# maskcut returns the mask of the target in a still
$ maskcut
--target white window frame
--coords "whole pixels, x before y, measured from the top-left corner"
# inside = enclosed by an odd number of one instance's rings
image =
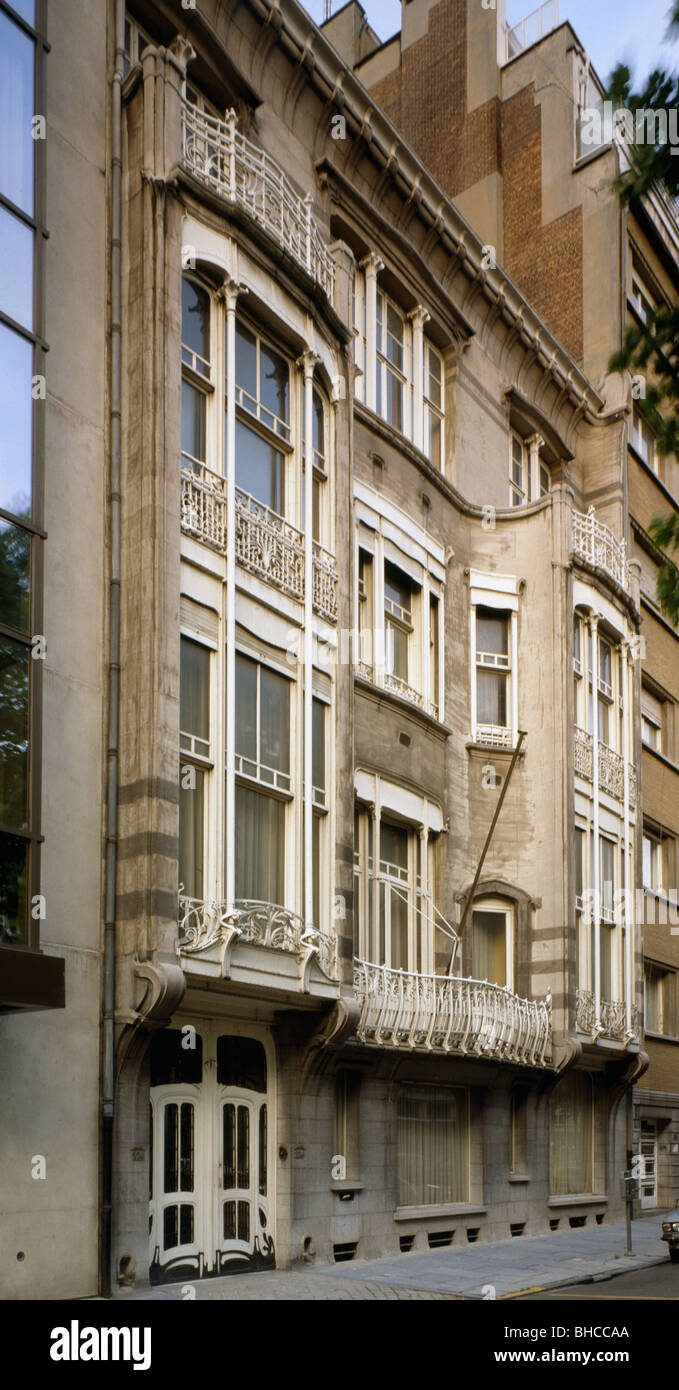
[[[511,428],[509,440],[510,455],[509,470],[509,507],[525,506],[548,494],[550,490],[550,475],[548,466],[540,456],[540,451],[544,444],[542,437],[536,433],[524,438],[517,429]],[[520,478],[516,479],[514,471],[517,465],[520,471]]]
[[[518,738],[518,607],[517,582],[514,577],[487,574],[477,571],[470,571],[470,681],[471,703],[471,739],[474,744],[491,747],[514,749]],[[477,670],[484,670],[484,663],[477,664],[477,608],[490,608],[498,610],[498,615],[509,619],[508,665],[500,669],[506,670],[508,689],[507,702],[508,726],[492,726],[479,724],[477,713]]]
[[[516,920],[513,903],[496,897],[483,898],[475,897],[471,907],[471,914],[470,928],[473,939],[474,925],[474,916],[476,912],[491,913],[504,918],[505,926],[505,956],[506,988],[514,992],[515,944]]]
[[[659,476],[659,459],[656,447],[655,435],[651,426],[635,404],[633,411],[631,425],[631,445],[637,455],[655,474]]]
[[[295,756],[292,722],[294,693],[294,683],[290,677],[263,659],[257,657],[251,652],[238,647],[237,656],[250,661],[256,668],[256,700],[255,725],[256,759],[249,759],[234,749],[236,778],[248,785],[253,785],[270,794],[290,799],[294,793],[294,778]],[[288,707],[289,769],[288,773],[270,767],[261,761],[261,679],[263,670],[267,670],[286,682],[288,693]],[[236,740],[238,740],[238,703],[236,699]],[[268,779],[264,774],[271,774]]]

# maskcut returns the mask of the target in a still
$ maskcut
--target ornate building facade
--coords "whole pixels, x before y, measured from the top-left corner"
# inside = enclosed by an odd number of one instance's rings
[[[625,554],[626,513],[619,472],[626,407],[584,373],[382,111],[329,36],[293,0],[109,5],[96,13],[74,0],[48,57],[46,338],[62,359],[47,383],[46,438],[34,446],[52,480],[45,511],[47,735],[28,750],[43,786],[42,955],[65,960],[66,1009],[45,1008],[31,1036],[21,1015],[1,1022],[10,1042],[2,1084],[17,1112],[0,1189],[16,1240],[2,1257],[2,1289],[21,1298],[23,1276],[49,1297],[63,1269],[60,1222],[79,1232],[69,1292],[86,1295],[111,1282],[165,1282],[533,1234],[619,1218],[631,1122],[631,1084],[641,1069],[642,934],[625,909],[641,875],[639,569]],[[38,1221],[29,1158],[46,1152],[48,1177]],[[88,296],[64,292],[63,257],[86,277]],[[71,541],[75,491],[87,539],[82,557]],[[64,1112],[81,1140],[76,1168],[68,1165]],[[59,1203],[48,1181],[61,1168]],[[82,87],[94,118],[82,122]],[[1,19],[26,32],[6,5]],[[600,516],[602,477],[611,493]]]

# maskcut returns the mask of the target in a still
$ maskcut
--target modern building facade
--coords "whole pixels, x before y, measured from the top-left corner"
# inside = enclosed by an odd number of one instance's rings
[[[46,900],[39,957],[65,963],[66,1007],[2,1020],[8,1060],[2,1083],[11,1161],[2,1164],[4,1296],[64,1294],[64,1247],[76,1244],[67,1292],[84,1295],[113,1282],[181,1280],[516,1236],[618,1219],[631,1132],[631,1085],[642,1070],[642,927],[625,909],[642,875],[640,565],[626,555],[625,403],[569,352],[374,100],[331,30],[319,30],[295,0],[89,6],[74,0],[46,58],[47,185],[43,347],[49,343],[42,461],[49,484],[37,535],[45,553],[43,741],[30,747],[44,810],[29,832],[45,838],[35,891]],[[23,949],[23,918],[15,891],[11,954]],[[14,10],[1,16],[35,44]]]
[[[643,891],[634,913],[645,926],[645,1024],[650,1065],[638,1087],[633,1151],[642,1157],[642,1206],[674,1207],[679,1199],[679,1024],[677,1020],[678,915],[676,910],[679,765],[675,728],[679,673],[677,634],[658,609],[655,580],[662,557],[647,531],[650,518],[677,510],[679,467],[674,457],[661,457],[637,403],[644,381],[608,377],[608,365],[628,323],[643,321],[651,306],[676,302],[679,285],[679,221],[675,204],[658,188],[633,209],[622,209],[612,187],[626,161],[623,131],[603,105],[604,88],[571,25],[559,22],[558,4],[550,0],[510,28],[503,4],[492,10],[464,0],[418,1],[402,5],[402,29],[383,46],[354,16],[354,6],[345,7],[324,27],[365,84],[544,319],[549,328],[606,395],[626,406],[616,447],[590,495],[597,515],[622,528],[628,555],[641,565],[641,596]],[[612,47],[611,68],[619,56]]]

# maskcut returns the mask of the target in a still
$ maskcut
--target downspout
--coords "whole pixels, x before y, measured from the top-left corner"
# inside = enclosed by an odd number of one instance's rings
[[[115,1074],[115,947],[119,738],[120,634],[121,372],[121,223],[122,173],[121,94],[124,53],[124,0],[115,0],[115,51],[111,93],[111,261],[110,272],[111,322],[110,491],[111,545],[109,599],[108,743],[107,752],[107,820],[106,827],[103,1019],[101,1258],[100,1285],[103,1296],[111,1295],[113,1136]]]

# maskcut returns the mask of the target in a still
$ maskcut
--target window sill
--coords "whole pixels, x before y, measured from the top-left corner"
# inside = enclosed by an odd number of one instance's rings
[[[596,1195],[589,1193],[582,1194],[555,1196],[549,1198],[547,1204],[549,1208],[562,1207],[568,1207],[580,1205],[608,1205],[608,1198],[604,1195]]]
[[[357,1192],[363,1190],[364,1184],[358,1180],[354,1181],[346,1179],[344,1180],[331,1182],[330,1187],[330,1191],[340,1194],[348,1192]]]
[[[527,1174],[510,1174],[506,1180],[511,1184],[527,1184],[532,1180]]]
[[[487,1207],[460,1203],[444,1203],[431,1205],[398,1207],[394,1213],[394,1221],[426,1220],[438,1217],[458,1216],[467,1217],[487,1214]]]
[[[447,726],[420,706],[395,692],[377,684],[365,675],[354,672],[355,685],[377,696],[396,708],[409,713],[433,730],[445,737],[451,736],[452,730]]]
[[[651,1040],[676,1046],[679,1045],[679,1036],[673,1035],[667,1035],[644,1028],[644,1036],[645,1040]]]
[[[511,759],[516,750],[516,745],[494,744],[483,742],[484,743],[476,742],[470,739],[465,745],[466,750],[471,753],[479,753],[485,755],[491,754],[495,757],[499,755],[504,755]],[[524,744],[519,755],[521,758],[525,757],[526,750]]]
[[[0,945],[0,1010],[6,1013],[65,1008],[65,963],[62,957],[48,955],[38,950],[23,946]]]

